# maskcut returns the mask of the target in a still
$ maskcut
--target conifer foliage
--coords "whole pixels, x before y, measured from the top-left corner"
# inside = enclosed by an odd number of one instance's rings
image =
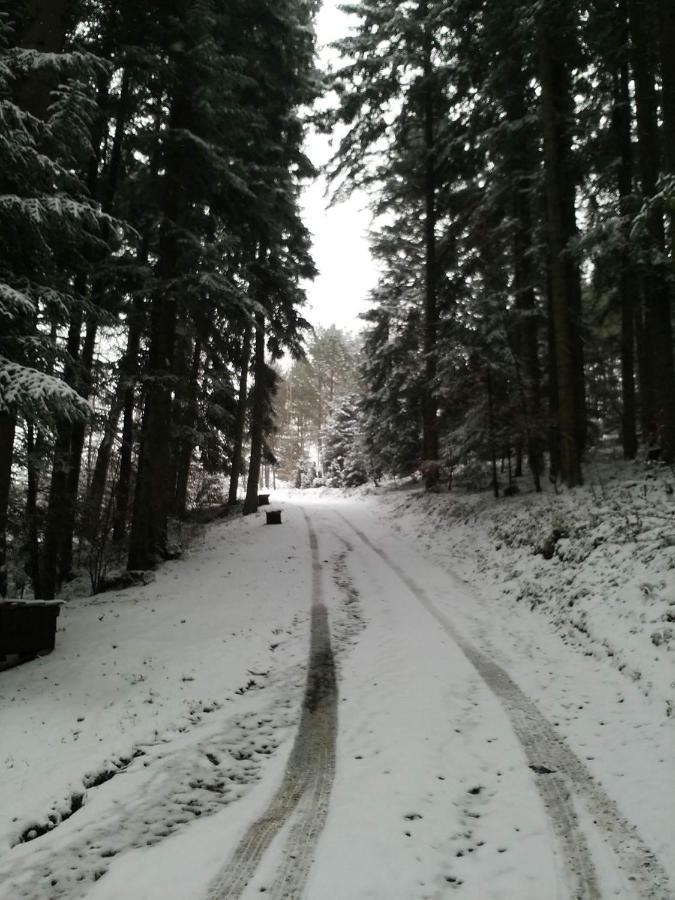
[[[149,567],[174,552],[168,522],[186,513],[197,475],[245,469],[244,448],[250,445],[249,495],[257,499],[258,472],[272,424],[271,409],[277,380],[270,363],[287,351],[299,356],[306,324],[301,314],[304,281],[314,275],[309,236],[297,211],[301,182],[314,174],[302,148],[305,116],[320,88],[314,68],[313,0],[158,0],[140,5],[130,0],[23,0],[0,15],[0,592],[21,590],[27,573],[34,596],[53,598],[75,567],[89,567],[94,589],[100,587],[110,554],[133,569]]]
[[[326,433],[327,423],[347,398],[359,396],[358,366],[360,354],[358,340],[332,326],[328,328],[317,328],[308,338],[306,352],[301,359],[295,360],[282,377],[277,402],[278,410],[274,440],[274,454],[278,461],[280,476],[292,483],[297,482],[299,472],[301,481],[313,480],[317,472],[327,473],[330,466],[327,456]],[[306,472],[315,473],[308,480]]]
[[[397,474],[413,470],[421,459],[492,461],[514,458],[517,473],[526,459],[537,489],[547,460],[552,478],[573,486],[581,482],[583,454],[599,436],[619,433],[626,457],[635,457],[639,441],[668,463],[675,461],[675,378],[673,374],[673,142],[674,104],[672,3],[646,0],[506,0],[496,3],[485,0],[372,0],[347,4],[352,32],[336,44],[344,60],[333,76],[334,103],[331,121],[343,135],[332,166],[338,194],[358,185],[371,191],[379,224],[373,247],[383,273],[366,318],[363,410],[366,442],[384,469]]]

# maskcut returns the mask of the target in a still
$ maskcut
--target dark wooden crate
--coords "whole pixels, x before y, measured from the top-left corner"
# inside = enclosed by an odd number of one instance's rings
[[[266,512],[266,524],[269,525],[278,524],[282,524],[281,515],[281,510],[271,510]]]
[[[56,621],[60,611],[61,601],[25,601],[7,600],[0,602],[0,661],[5,657],[15,656],[28,657],[53,650],[55,643]]]
[[[267,494],[258,494],[258,505],[261,506],[265,505],[269,505],[270,501],[269,498],[271,494],[265,493]]]

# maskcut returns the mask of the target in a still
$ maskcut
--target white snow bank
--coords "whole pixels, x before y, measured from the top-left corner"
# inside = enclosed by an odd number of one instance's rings
[[[589,465],[586,486],[561,492],[529,493],[495,500],[491,493],[470,494],[460,491],[426,495],[418,485],[406,490],[380,492],[379,501],[386,504],[400,532],[418,535],[420,548],[473,584],[487,598],[501,604],[505,616],[515,603],[547,617],[565,642],[617,668],[669,716],[675,715],[675,496],[670,492],[675,476],[666,468],[645,469],[644,463],[626,463],[615,461]],[[548,560],[541,551],[553,554]]]
[[[285,666],[296,657],[304,659],[310,576],[304,545],[301,553],[294,543],[303,530],[265,527],[262,515],[215,524],[199,538],[184,559],[162,565],[153,584],[69,601],[63,608],[58,621],[56,648],[52,654],[0,674],[0,858],[30,827],[58,823],[88,787],[127,767],[136,748],[163,742],[212,719],[221,719],[243,692],[267,686],[282,660]]]

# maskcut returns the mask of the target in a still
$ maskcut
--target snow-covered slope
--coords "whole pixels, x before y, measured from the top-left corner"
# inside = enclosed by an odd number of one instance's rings
[[[163,565],[150,585],[69,600],[58,621],[56,650],[50,655],[0,674],[0,857],[34,827],[39,830],[61,822],[88,789],[119,773],[125,776],[135,753],[150,756],[188,732],[208,731],[210,719],[223,719],[231,705],[245,717],[252,702],[268,703],[266,687],[281,663],[286,667],[298,658],[304,662],[310,573],[305,560],[305,547],[297,548],[295,531],[264,526],[261,516],[210,525],[184,559]],[[255,781],[254,763],[241,759],[239,783]],[[247,728],[232,727],[232,739],[248,744]]]
[[[426,494],[417,486],[382,492],[379,501],[387,505],[399,531],[415,536],[425,553],[471,582],[478,591],[498,604],[499,614],[507,618],[514,603],[548,617],[563,640],[619,669],[670,716],[675,714],[675,497],[672,492],[675,476],[666,468],[645,468],[643,463],[604,462],[588,466],[586,486],[567,491],[523,494],[495,500],[490,492],[468,494],[460,489],[450,493]]]

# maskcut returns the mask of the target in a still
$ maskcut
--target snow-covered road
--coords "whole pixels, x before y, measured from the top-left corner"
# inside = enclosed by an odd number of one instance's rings
[[[476,900],[546,900],[576,898],[672,898],[675,894],[675,755],[672,723],[615,670],[564,645],[542,620],[515,606],[507,619],[469,586],[399,529],[378,499],[304,493],[286,498],[283,527],[264,527],[261,516],[213,526],[185,560],[162,567],[156,584],[72,605],[54,655],[0,676],[0,759],[4,764],[0,803],[0,898],[74,898],[157,900],[270,896],[322,900],[417,900],[455,897]],[[51,810],[57,826],[34,841],[16,842],[41,830]],[[85,777],[98,769],[110,780]]]

